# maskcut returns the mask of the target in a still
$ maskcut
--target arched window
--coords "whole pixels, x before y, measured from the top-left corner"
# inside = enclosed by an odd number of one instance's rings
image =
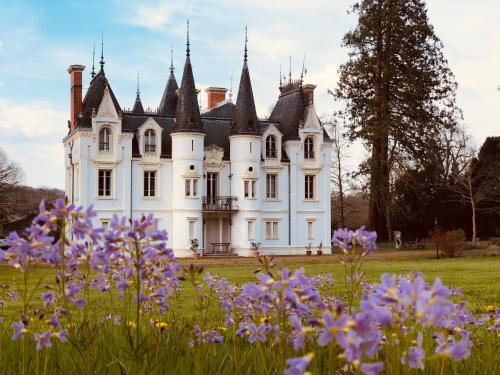
[[[272,135],[269,135],[266,139],[266,158],[277,158],[277,152],[276,137]]]
[[[311,138],[309,137],[305,139],[304,146],[304,158],[307,159],[314,159],[314,140]]]
[[[110,151],[111,147],[111,131],[109,128],[105,127],[99,131],[99,150],[102,151]]]
[[[145,143],[144,145],[145,147],[145,153],[155,153],[156,151],[156,141],[155,132],[151,129],[145,131]]]

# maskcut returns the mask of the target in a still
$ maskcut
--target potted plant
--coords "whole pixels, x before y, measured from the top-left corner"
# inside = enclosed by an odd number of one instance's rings
[[[250,245],[251,251],[250,253],[251,257],[255,257],[258,258],[260,254],[260,252],[259,250],[261,246],[261,243],[259,242],[251,242]]]
[[[312,253],[311,249],[312,245],[312,242],[308,242],[305,247],[306,251],[306,255],[310,256]]]
[[[201,253],[198,250],[199,245],[199,241],[196,239],[191,239],[190,242],[191,246],[190,248],[192,252],[194,258],[197,259],[201,257]]]
[[[322,253],[323,242],[321,241],[318,247],[317,251],[317,255],[320,256],[321,256],[323,252]]]

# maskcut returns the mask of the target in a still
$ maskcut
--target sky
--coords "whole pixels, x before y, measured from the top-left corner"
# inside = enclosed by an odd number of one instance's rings
[[[64,188],[64,152],[61,141],[67,133],[70,85],[67,69],[70,64],[81,64],[87,67],[84,73],[84,91],[89,85],[93,44],[96,44],[96,63],[100,53],[101,32],[104,36],[105,73],[121,106],[125,108],[133,107],[139,71],[142,102],[145,107],[157,108],[169,73],[170,51],[173,47],[177,79],[180,84],[185,54],[185,38],[186,20],[190,19],[191,57],[196,84],[201,90],[209,86],[231,87],[231,75],[235,100],[242,65],[244,29],[248,25],[249,66],[258,114],[265,118],[277,99],[280,71],[288,73],[290,55],[292,76],[298,79],[305,53],[306,82],[316,84],[315,101],[318,115],[327,115],[338,107],[326,90],[336,88],[338,66],[347,60],[347,50],[341,46],[343,34],[356,26],[356,17],[346,12],[354,0],[237,0],[197,1],[165,0],[135,1],[131,0],[39,1],[14,1],[0,0],[0,147],[23,168],[27,185]],[[500,0],[427,0],[428,15],[437,35],[444,44],[444,53],[458,82],[458,103],[463,111],[465,124],[479,146],[487,136],[500,135],[500,92],[496,89],[500,84]],[[353,162],[363,159],[365,151],[358,145],[354,145],[348,154]],[[202,90],[201,107],[207,106],[206,94]]]

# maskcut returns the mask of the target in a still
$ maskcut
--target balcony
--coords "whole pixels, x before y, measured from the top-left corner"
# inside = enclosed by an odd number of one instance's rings
[[[203,204],[203,212],[233,212],[238,211],[237,202],[237,197],[233,196],[204,196],[202,204]]]

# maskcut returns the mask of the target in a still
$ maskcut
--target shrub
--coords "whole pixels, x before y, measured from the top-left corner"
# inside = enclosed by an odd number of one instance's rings
[[[460,229],[445,232],[442,237],[440,249],[442,254],[443,255],[450,258],[461,256],[465,247],[465,232]]]

